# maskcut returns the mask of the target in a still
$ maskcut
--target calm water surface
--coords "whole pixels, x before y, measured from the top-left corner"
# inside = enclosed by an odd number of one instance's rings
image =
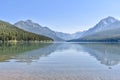
[[[72,43],[55,43],[51,44],[47,43],[35,44],[26,43],[24,43],[19,44],[0,44],[0,80],[120,80],[120,44],[118,43]]]

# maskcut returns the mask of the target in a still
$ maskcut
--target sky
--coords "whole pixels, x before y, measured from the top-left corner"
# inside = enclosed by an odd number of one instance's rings
[[[36,22],[43,26],[46,26],[53,30],[61,32],[70,33],[78,32],[79,31],[83,31],[88,29],[92,27],[100,21],[100,20],[109,16],[116,17],[114,18],[120,19],[120,0],[1,0],[0,3],[0,20],[3,20],[9,22],[13,24],[18,21],[22,20],[26,20],[29,19],[33,21],[34,22]]]

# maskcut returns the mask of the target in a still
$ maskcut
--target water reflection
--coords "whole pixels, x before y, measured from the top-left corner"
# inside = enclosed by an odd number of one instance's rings
[[[16,59],[18,61],[23,62],[21,61],[28,62],[32,62],[32,60],[37,59],[41,56],[49,55],[49,53],[50,53],[54,50],[50,47],[54,47],[52,44],[48,43],[20,43],[16,44],[4,43],[5,44],[0,44],[0,62],[10,61],[8,60],[12,59]]]
[[[4,62],[9,61],[12,59],[13,59],[17,62],[23,62],[30,63],[38,60],[42,57],[46,56],[54,52],[60,51],[58,52],[64,52],[66,50],[70,51],[71,50],[76,50],[76,52],[83,52],[81,51],[87,52],[92,56],[94,56],[99,62],[100,60],[100,63],[105,65],[108,66],[112,66],[116,65],[120,63],[120,44],[116,43],[106,44],[108,43],[102,44],[104,43],[86,43],[78,44],[62,43],[52,43],[54,44],[46,43],[24,43],[14,44],[7,43],[3,44],[0,44],[0,62]]]
[[[30,63],[38,60],[42,57],[50,55],[53,51],[54,52],[59,44],[51,44],[47,45],[46,44],[47,43],[43,43],[42,45],[46,45],[46,46],[42,47],[40,47],[37,49],[31,50],[33,51],[28,51],[18,55],[14,56],[14,59],[18,61],[16,62],[23,62]],[[40,43],[39,45],[41,45]]]
[[[61,43],[57,43],[50,44],[46,43],[36,44],[28,44],[30,43],[25,44],[19,43],[21,44],[1,44],[0,47],[0,62],[1,60],[0,67],[0,79],[3,80],[120,80],[119,73],[120,75],[120,65],[116,65],[120,63],[120,51],[119,49],[120,45],[118,44],[97,44],[87,43],[81,44]],[[108,66],[110,66],[109,68],[111,68],[111,66],[114,66],[112,69],[108,69],[107,65]],[[5,62],[5,61],[9,61],[10,62]]]
[[[106,44],[102,43],[93,43],[89,44],[80,44],[83,48],[84,46],[84,50],[88,52],[89,54],[93,56],[99,61],[100,61],[100,63],[108,66],[112,66],[116,65],[120,63],[120,44],[118,43],[104,43]]]

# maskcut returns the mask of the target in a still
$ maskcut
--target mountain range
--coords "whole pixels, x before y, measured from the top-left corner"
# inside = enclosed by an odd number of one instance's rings
[[[44,27],[40,25],[39,24],[34,22],[31,20],[27,20],[25,21],[19,21],[14,24],[16,26],[19,28],[20,28],[27,31],[32,32],[37,34],[46,36],[51,38],[55,40],[56,41],[64,41],[74,39],[80,38],[79,37],[81,34],[81,32],[78,32],[74,34],[70,34],[61,32],[54,31],[47,27]]]
[[[55,41],[119,41],[120,39],[120,21],[114,18],[115,17],[110,17],[110,16],[101,20],[93,27],[85,31],[81,32],[77,32],[73,34],[66,33],[60,32],[55,31],[50,29],[51,28],[41,26],[41,25],[32,21],[33,20],[19,21],[17,22],[13,25],[12,26],[16,27],[21,30],[26,31],[30,33],[31,33],[42,36],[46,36],[46,38],[48,37],[54,40]]]

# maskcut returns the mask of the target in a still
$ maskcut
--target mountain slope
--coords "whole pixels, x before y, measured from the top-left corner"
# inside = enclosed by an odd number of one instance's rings
[[[61,38],[65,40],[77,39],[83,35],[85,31],[81,32],[77,32],[72,34],[59,32],[56,32],[56,35]]]
[[[32,20],[27,20],[25,21],[20,21],[14,24],[16,26],[19,28],[20,28],[27,31],[35,33],[41,35],[49,37],[55,40],[56,41],[63,41],[61,38],[57,37],[55,32],[46,27],[43,27],[40,25],[31,21]]]
[[[20,29],[13,25],[12,25],[9,23],[2,21],[0,21],[0,40],[3,41],[17,40],[18,41],[29,41],[40,40],[38,41],[43,40],[51,40],[53,39],[43,36],[39,35],[29,32],[23,31],[25,30]]]
[[[62,39],[67,40],[74,39],[74,35],[72,34],[65,33],[61,32],[56,32],[56,35]]]
[[[72,41],[119,41],[120,39],[120,21],[112,17],[108,17],[104,19],[103,19],[96,25],[92,28],[85,32],[84,35],[83,35],[78,39]]]

